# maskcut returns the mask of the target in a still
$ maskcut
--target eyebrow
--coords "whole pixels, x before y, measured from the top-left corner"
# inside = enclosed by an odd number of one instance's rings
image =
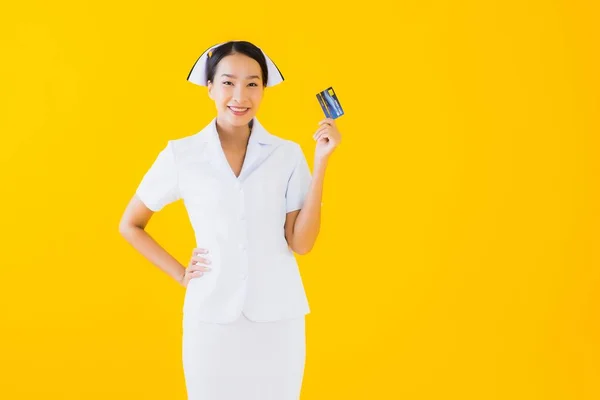
[[[247,76],[246,79],[257,79],[260,77],[257,75],[249,75],[251,76]],[[229,74],[223,74],[220,76],[226,76],[228,77],[237,79],[237,76]]]

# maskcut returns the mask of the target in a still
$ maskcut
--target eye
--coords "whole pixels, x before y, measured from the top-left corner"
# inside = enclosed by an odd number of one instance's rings
[[[248,84],[250,85],[259,86],[257,84],[253,82],[253,83]]]
[[[231,81],[224,81],[223,84],[232,83]]]

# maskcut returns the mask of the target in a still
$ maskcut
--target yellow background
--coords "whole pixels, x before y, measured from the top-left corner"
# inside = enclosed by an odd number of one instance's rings
[[[337,121],[344,141],[332,157],[325,183],[322,233],[312,254],[298,257],[312,312],[307,318],[307,362],[302,399],[596,399],[600,397],[600,312],[599,113],[598,7],[593,1],[371,1],[365,4],[308,0],[302,3],[268,2],[23,2],[4,5],[0,18],[0,88],[2,251],[0,275],[0,399],[185,399],[185,390],[180,358],[182,287],[136,253],[118,233],[118,222],[139,181],[167,140],[194,134],[208,123],[216,111],[205,89],[185,81],[200,52],[213,44],[232,39],[250,40],[261,47],[276,61],[287,81],[269,89],[258,115],[268,131],[301,144],[312,168],[313,134],[323,116],[315,94],[333,85],[346,114]],[[148,231],[181,262],[186,264],[195,241],[181,201],[154,216]]]

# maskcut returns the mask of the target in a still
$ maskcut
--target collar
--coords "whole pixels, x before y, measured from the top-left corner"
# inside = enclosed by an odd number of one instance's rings
[[[235,177],[229,165],[221,145],[216,125],[216,117],[197,135],[200,141],[208,144],[205,148],[204,157],[221,172],[226,172],[226,175],[238,182],[245,180],[250,173],[254,170],[282,143],[281,139],[269,133],[260,123],[256,117],[253,118],[253,124],[241,173],[239,177]]]
[[[275,139],[273,135],[266,130],[255,116],[252,121],[253,121],[253,125],[250,136],[248,145],[253,145],[257,143],[270,145],[274,143]],[[209,142],[218,143],[219,141],[218,130],[217,132],[216,123],[217,117],[214,117],[211,121],[202,131],[200,135],[203,142]]]

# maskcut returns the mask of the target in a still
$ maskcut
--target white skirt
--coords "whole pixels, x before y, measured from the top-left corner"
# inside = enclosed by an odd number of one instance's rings
[[[182,359],[188,400],[298,400],[300,396],[306,356],[305,333],[305,316],[297,318],[271,322],[252,322],[242,314],[234,323],[223,324],[194,321],[185,323],[183,329]]]

